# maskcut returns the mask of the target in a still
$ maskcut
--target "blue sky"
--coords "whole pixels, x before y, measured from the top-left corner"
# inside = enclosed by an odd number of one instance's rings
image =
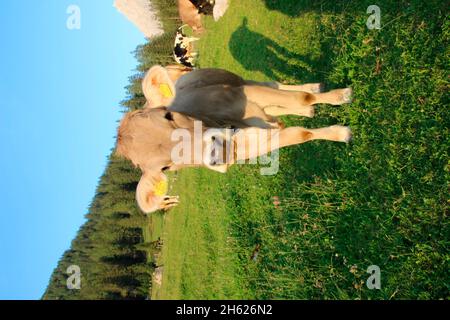
[[[105,168],[107,156],[114,145],[114,139],[117,123],[121,116],[119,102],[125,98],[125,87],[136,66],[136,61],[131,53],[137,45],[145,41],[142,34],[112,6],[113,0],[1,0],[0,5],[0,37],[2,44],[0,52],[0,178],[1,209],[0,238],[0,299],[38,299],[43,294],[52,271],[84,221],[84,215],[94,194],[98,180]],[[81,13],[81,30],[70,30],[66,29],[67,7],[72,4],[79,6]]]

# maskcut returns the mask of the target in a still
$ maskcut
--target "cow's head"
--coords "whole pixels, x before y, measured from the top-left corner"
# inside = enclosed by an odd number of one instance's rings
[[[178,112],[171,112],[166,107],[144,108],[127,114],[121,122],[118,132],[116,149],[118,154],[127,158],[142,170],[143,174],[137,188],[136,199],[142,211],[149,213],[159,209],[159,205],[167,194],[167,176],[163,173],[167,170],[175,171],[184,167],[197,166],[205,166],[220,172],[225,172],[228,167],[226,160],[230,145],[230,138],[220,129],[214,129],[203,126],[201,122]]]

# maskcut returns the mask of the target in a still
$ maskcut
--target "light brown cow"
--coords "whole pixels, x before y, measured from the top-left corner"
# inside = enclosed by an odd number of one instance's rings
[[[204,28],[201,19],[201,14],[212,14],[216,22],[224,15],[228,8],[228,0],[214,0],[216,1],[208,0],[178,0],[178,8],[180,17],[183,23],[188,25],[198,34],[203,32]]]
[[[197,33],[201,33],[205,30],[204,29],[201,19],[201,15],[199,14],[198,10],[191,1],[187,0],[178,0],[178,7],[180,18],[181,19],[183,23],[188,25]]]
[[[147,74],[144,80],[148,92],[155,94],[151,98],[160,102],[159,106],[152,108],[146,108],[129,113],[123,119],[118,130],[117,145],[117,153],[129,159],[142,170],[143,174],[137,188],[136,199],[141,209],[147,213],[162,209],[167,209],[178,204],[178,198],[167,196],[167,178],[164,173],[165,169],[173,171],[192,166],[204,166],[224,173],[229,166],[243,160],[254,158],[283,147],[318,139],[342,142],[348,142],[351,137],[350,128],[338,125],[317,129],[308,129],[301,127],[280,128],[277,116],[286,115],[296,115],[310,117],[314,116],[314,105],[320,103],[339,105],[351,102],[352,90],[348,88],[321,93],[321,84],[312,84],[289,86],[273,82],[263,82],[247,81],[232,73],[219,69],[201,69],[185,73],[174,82],[168,70],[160,66],[154,66]],[[180,146],[173,138],[180,131],[187,132],[192,139],[188,141],[188,147],[192,147],[193,152],[183,152],[184,162],[174,161],[174,150]],[[235,129],[229,135],[216,133],[211,136],[206,135],[213,128],[231,128]],[[263,139],[267,148],[252,148],[255,133]],[[211,145],[219,145],[220,149],[215,148],[213,152],[222,152],[221,162],[211,162],[217,155],[210,155]],[[195,135],[198,123],[202,125],[199,132],[207,137]],[[170,88],[172,96],[168,96],[161,87]]]

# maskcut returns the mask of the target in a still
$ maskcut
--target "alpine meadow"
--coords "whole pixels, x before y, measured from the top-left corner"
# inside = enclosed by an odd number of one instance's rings
[[[80,229],[70,248],[63,255],[53,273],[43,299],[428,299],[450,299],[450,230],[448,218],[449,190],[449,115],[450,23],[448,2],[435,0],[371,0],[323,1],[301,0],[230,0],[229,11],[218,21],[203,16],[206,31],[195,45],[199,55],[197,68],[223,68],[248,79],[280,82],[286,84],[325,83],[327,89],[350,87],[354,90],[354,102],[340,107],[319,105],[314,119],[291,116],[282,117],[284,124],[314,128],[338,124],[350,125],[354,139],[348,144],[315,141],[280,150],[279,173],[267,176],[260,174],[261,165],[234,165],[225,175],[203,168],[184,169],[168,175],[171,194],[180,196],[181,204],[170,211],[144,215],[136,204],[135,193],[141,172],[128,161],[117,156],[114,149],[86,216],[87,221]],[[165,33],[139,46],[134,53],[139,63],[127,89],[129,95],[121,103],[124,113],[142,108],[146,102],[141,85],[145,72],[153,66],[174,64],[172,53],[175,34],[181,24],[175,0],[149,0],[156,9]],[[67,289],[68,268],[77,264],[81,270],[81,289]],[[381,273],[381,288],[372,290],[366,284],[369,266],[379,266]],[[367,8],[374,4],[381,8],[380,29],[369,29]]]

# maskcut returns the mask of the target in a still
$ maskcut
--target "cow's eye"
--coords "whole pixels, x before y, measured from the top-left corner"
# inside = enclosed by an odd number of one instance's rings
[[[166,171],[171,168],[170,167],[170,166],[166,166],[161,169],[162,171]]]
[[[164,117],[166,117],[164,118],[170,121],[173,121],[173,119],[174,121],[173,116],[171,112],[167,112]]]

